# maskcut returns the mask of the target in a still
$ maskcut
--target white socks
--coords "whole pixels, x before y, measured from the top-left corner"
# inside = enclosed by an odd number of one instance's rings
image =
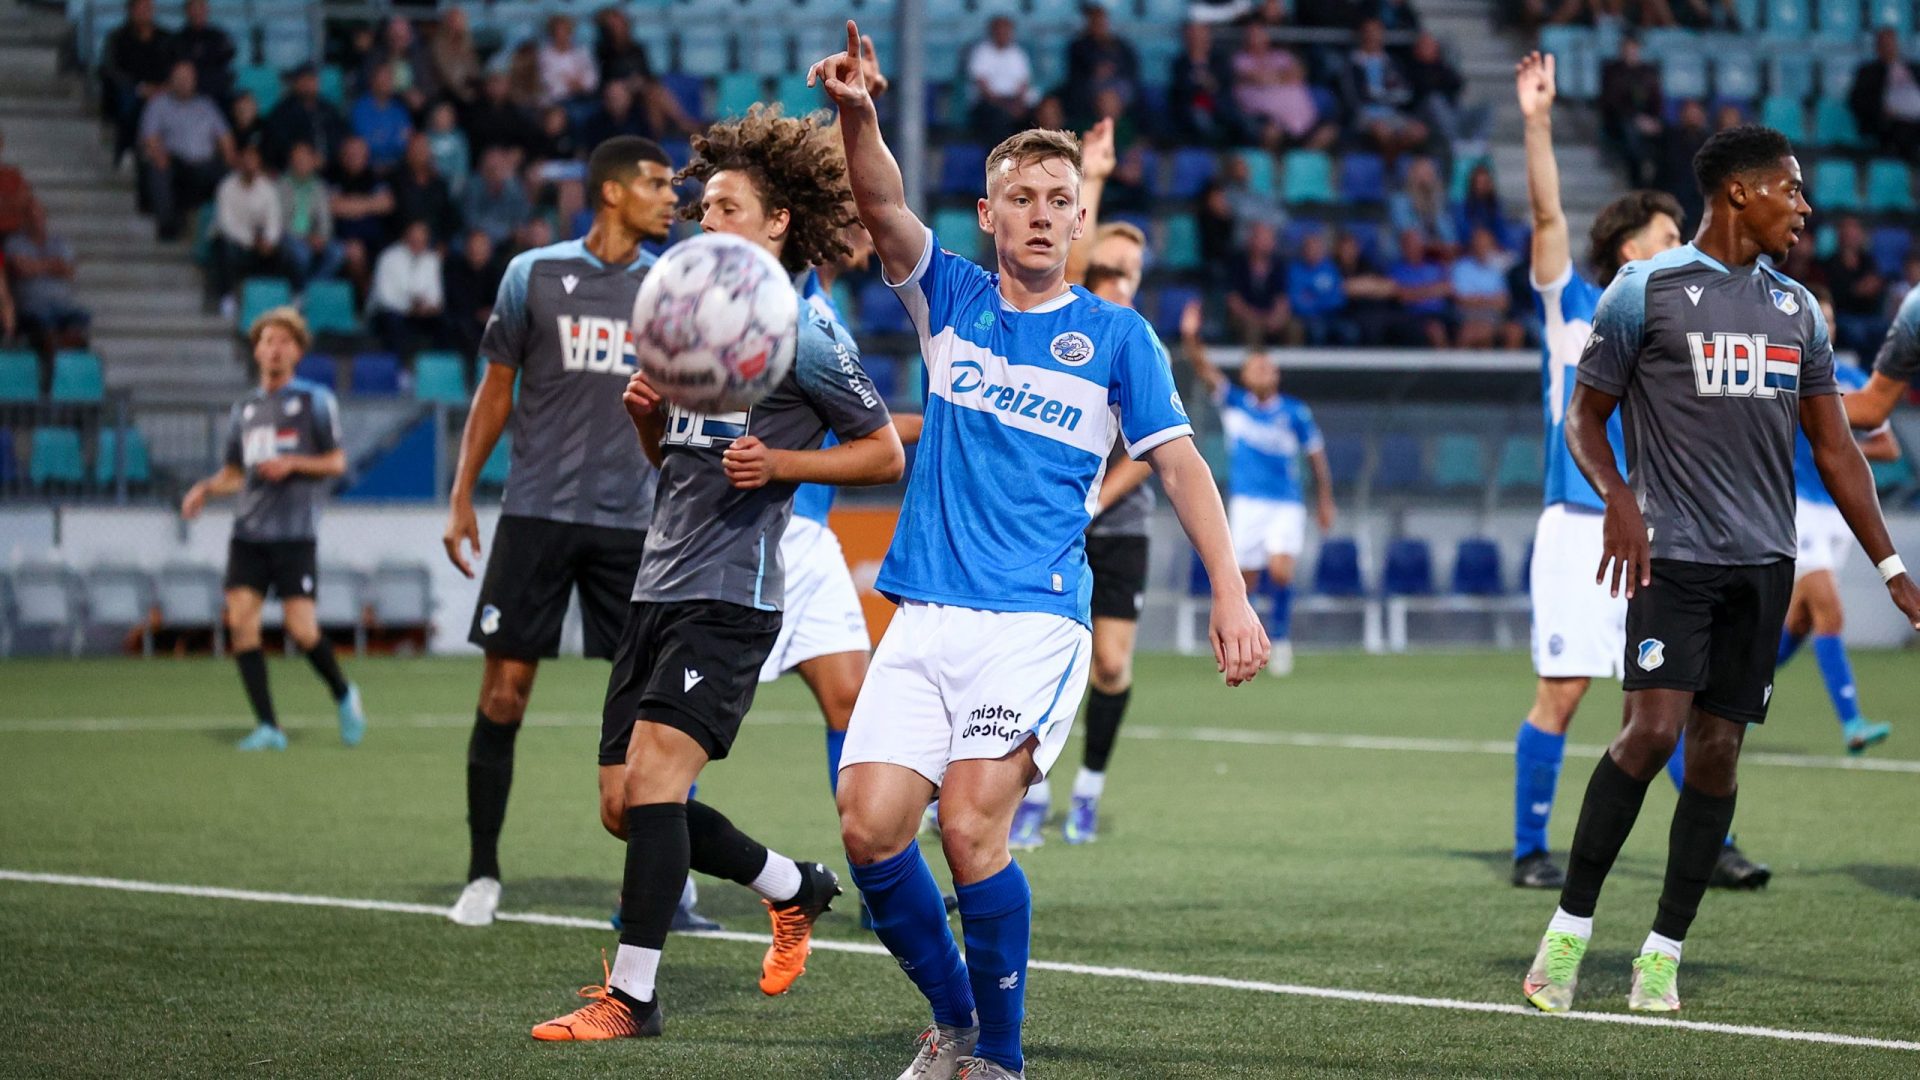
[[[1557,907],[1548,927],[1548,932],[1558,932],[1571,933],[1584,939],[1590,939],[1593,931],[1593,917],[1580,917],[1574,916]]]
[[[1677,962],[1681,957],[1683,942],[1671,939],[1658,934],[1650,933],[1642,947],[1641,953],[1657,952],[1669,956]]]
[[[1050,786],[1048,781],[1044,778],[1028,788],[1024,797],[1023,801],[1030,803],[1051,804]]]
[[[621,943],[609,979],[610,985],[638,1001],[647,1002],[655,1000],[655,978],[662,953],[657,950]]]
[[[758,894],[767,900],[777,903],[793,899],[798,893],[802,884],[802,875],[797,865],[793,860],[769,849],[766,864],[749,886]]]
[[[1085,798],[1098,800],[1104,792],[1105,773],[1091,771],[1083,766],[1077,774],[1072,793],[1074,798]]]

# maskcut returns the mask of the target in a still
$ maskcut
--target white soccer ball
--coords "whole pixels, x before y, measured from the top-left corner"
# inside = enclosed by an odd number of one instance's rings
[[[644,375],[666,399],[687,410],[710,415],[748,410],[765,397],[790,371],[796,351],[799,298],[790,277],[771,253],[743,238],[723,233],[701,233],[674,246],[649,270],[636,297],[630,326],[637,361]]]

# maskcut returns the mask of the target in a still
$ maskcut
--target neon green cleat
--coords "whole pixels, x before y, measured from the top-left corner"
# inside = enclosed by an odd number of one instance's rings
[[[1633,963],[1634,973],[1628,1001],[1629,1009],[1638,1012],[1673,1012],[1681,1008],[1677,988],[1678,960],[1664,953],[1651,951],[1641,954]]]
[[[1523,984],[1523,991],[1527,1001],[1544,1012],[1564,1012],[1570,1010],[1578,981],[1578,970],[1588,946],[1588,940],[1572,933],[1549,931],[1542,939],[1537,954]]]

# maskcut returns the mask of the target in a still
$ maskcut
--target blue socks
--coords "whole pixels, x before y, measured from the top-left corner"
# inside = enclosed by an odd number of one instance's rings
[[[1565,736],[1545,732],[1524,721],[1517,732],[1515,747],[1516,773],[1515,793],[1514,856],[1516,860],[1548,849],[1547,826],[1564,757]]]
[[[966,1028],[976,1023],[973,990],[949,926],[941,892],[916,843],[910,843],[901,853],[868,867],[850,866],[851,874],[871,914],[875,933],[930,1003],[937,1023]],[[1020,956],[1023,964],[1026,956],[1025,921],[1023,917]],[[964,911],[966,890],[961,890]]]
[[[1852,671],[1842,638],[1837,635],[1819,635],[1812,638],[1813,652],[1839,722],[1844,725],[1859,719],[1860,713]]]
[[[1268,627],[1270,638],[1274,641],[1290,640],[1290,632],[1294,590],[1292,586],[1272,586],[1271,591],[1273,605]]]
[[[1021,1032],[1030,941],[1031,895],[1026,878],[1016,862],[984,881],[956,887],[966,946],[967,972],[979,1010],[980,1036],[975,1054],[1015,1071],[1022,1071]],[[937,893],[933,897],[937,909],[940,903]]]
[[[1803,635],[1797,635],[1783,628],[1776,658],[1776,667],[1784,666],[1796,653],[1805,639]]]
[[[843,749],[847,735],[846,731],[837,731],[830,728],[825,730],[826,760],[829,773],[830,789],[837,795],[838,778]]]
[[[1676,742],[1674,750],[1665,767],[1665,771],[1678,791],[1684,787],[1684,732]]]

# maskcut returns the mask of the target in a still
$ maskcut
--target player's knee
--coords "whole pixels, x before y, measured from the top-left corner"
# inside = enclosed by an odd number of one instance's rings
[[[1096,649],[1090,669],[1090,682],[1096,691],[1107,694],[1115,694],[1126,690],[1132,683],[1132,665],[1130,652],[1106,652]]]
[[[483,683],[479,710],[492,722],[498,724],[518,724],[523,720],[531,695],[531,679],[522,677],[518,673],[504,669],[488,673]]]
[[[1842,607],[1836,602],[1819,602],[1809,605],[1810,622],[1812,633],[1819,636],[1838,636],[1844,629],[1844,616]]]
[[[843,802],[840,808],[841,843],[850,862],[860,866],[872,865],[891,857],[913,842],[917,821],[904,824],[887,820],[863,806]]]
[[[941,841],[948,866],[956,878],[970,881],[979,880],[1005,861],[1008,855],[1008,831],[1006,823],[976,809],[950,805],[944,801],[941,806]]]
[[[615,839],[626,840],[625,818],[626,802],[621,791],[617,790],[602,792],[599,805],[600,820],[606,831]]]
[[[1535,706],[1528,718],[1530,725],[1550,734],[1563,734],[1569,727],[1578,707],[1590,685],[1589,678],[1556,678],[1540,680],[1537,689]]]

